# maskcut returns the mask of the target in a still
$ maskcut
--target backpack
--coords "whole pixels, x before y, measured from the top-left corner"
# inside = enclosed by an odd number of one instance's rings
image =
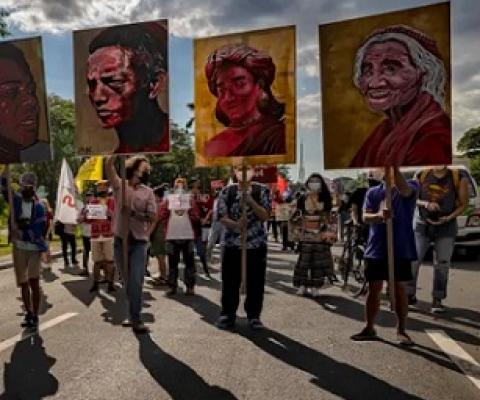
[[[239,188],[238,185],[232,185],[228,187],[227,188],[227,196],[226,203],[229,217],[231,215],[230,212],[233,205],[236,199],[238,192]],[[252,188],[251,195],[254,200],[259,204],[261,203],[261,185],[254,183],[252,183]]]

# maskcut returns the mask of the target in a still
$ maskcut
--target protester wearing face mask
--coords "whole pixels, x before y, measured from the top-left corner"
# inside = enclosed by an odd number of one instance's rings
[[[14,214],[14,223],[11,227],[10,238],[14,245],[14,267],[17,285],[21,288],[21,296],[26,313],[21,326],[28,328],[37,328],[41,289],[40,288],[40,270],[42,253],[48,251],[48,247],[45,235],[47,229],[46,210],[35,194],[36,176],[32,173],[24,173],[20,179],[20,192],[14,194],[13,204]],[[8,201],[8,190],[2,190],[5,200]],[[6,187],[6,180],[2,179],[2,186]]]
[[[196,281],[196,276],[194,256],[194,249],[196,234],[194,227],[200,220],[200,215],[196,202],[192,200],[192,196],[185,191],[186,183],[184,179],[178,177],[174,184],[173,194],[168,197],[162,204],[159,214],[159,218],[165,229],[166,247],[169,268],[168,283],[170,289],[167,293],[167,296],[172,296],[177,293],[178,283],[178,267],[181,254],[185,265],[184,275],[184,280],[186,288],[185,295],[194,295],[194,289]]]
[[[260,318],[263,306],[267,253],[267,234],[264,223],[269,219],[271,205],[270,192],[265,186],[252,182],[255,172],[254,167],[248,167],[246,175],[247,194],[245,200],[247,208],[247,219],[242,219],[242,189],[239,185],[243,182],[242,171],[242,166],[235,166],[235,175],[239,183],[227,186],[220,195],[217,207],[218,219],[225,225],[224,245],[222,263],[222,309],[221,314],[216,324],[219,329],[230,329],[234,327],[236,319],[236,315],[239,304],[239,293],[241,282],[241,266],[242,254],[241,231],[246,225],[247,237],[247,273],[245,309],[250,328],[255,330],[264,328]]]
[[[115,262],[121,275],[126,272],[123,266],[123,248],[122,243],[127,222],[128,224],[128,276],[122,278],[127,284],[126,290],[129,302],[129,317],[124,321],[123,326],[132,326],[135,333],[145,333],[149,331],[140,319],[143,301],[143,287],[148,244],[151,225],[155,219],[157,210],[155,197],[152,189],[146,186],[148,182],[151,168],[147,158],[143,156],[134,156],[127,159],[125,163],[126,180],[125,184],[126,194],[125,204],[122,203],[122,181],[118,175],[114,165],[115,156],[109,156],[106,162],[106,172],[113,191],[116,206],[113,220],[114,232],[114,254]]]
[[[330,245],[323,243],[301,241],[299,248],[300,254],[294,270],[293,284],[298,290],[298,295],[305,295],[310,288],[312,290],[312,294],[315,298],[320,295],[320,288],[324,285],[326,278],[333,280],[333,262]],[[297,209],[304,218],[311,216],[318,216],[331,211],[332,207],[332,198],[329,190],[323,178],[320,174],[316,173],[310,176],[306,181],[307,193],[297,201]]]

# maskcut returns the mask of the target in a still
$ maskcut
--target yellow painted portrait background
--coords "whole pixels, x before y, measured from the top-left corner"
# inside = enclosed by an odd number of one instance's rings
[[[407,25],[423,32],[436,41],[444,63],[447,75],[446,97],[445,101],[447,113],[451,114],[451,86],[450,47],[450,11],[449,2],[440,4],[334,23],[319,26],[320,56],[322,95],[323,138],[324,160],[325,169],[339,169],[348,168],[351,161],[367,137],[385,117],[370,110],[365,100],[353,83],[353,71],[356,52],[367,36],[375,30],[392,25],[402,24]]]
[[[194,40],[195,119],[196,165],[200,167],[239,164],[286,164],[295,163],[296,151],[296,98],[295,49],[295,26],[284,27],[238,33],[199,39]],[[204,157],[204,151],[205,143],[226,128],[215,117],[215,107],[218,99],[209,91],[208,84],[205,74],[205,67],[209,54],[214,50],[225,45],[243,43],[263,51],[271,56],[276,67],[275,79],[271,87],[272,92],[278,101],[285,104],[285,124],[287,153],[280,155],[237,157]]]

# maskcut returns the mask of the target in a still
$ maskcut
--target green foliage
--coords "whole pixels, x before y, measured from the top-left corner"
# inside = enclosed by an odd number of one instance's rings
[[[63,99],[55,94],[48,97],[49,111],[49,118],[53,156],[52,160],[29,164],[16,165],[13,169],[12,177],[14,182],[18,180],[18,176],[25,171],[32,171],[37,175],[39,185],[44,185],[47,192],[49,202],[53,205],[56,199],[57,187],[61,169],[61,164],[64,157],[75,175],[82,161],[79,157],[76,156],[74,144],[75,122],[74,104],[71,100]]]
[[[209,190],[209,184],[212,179],[224,179],[228,177],[229,168],[195,168],[195,159],[193,135],[189,130],[180,127],[176,124],[172,122],[170,125],[171,139],[171,152],[168,154],[151,156],[150,160],[152,167],[151,184],[154,186],[166,183],[173,185],[175,178],[180,177],[187,178],[188,184],[195,180],[201,180],[204,192]]]
[[[458,143],[457,147],[459,151],[463,152],[464,155],[471,159],[471,171],[472,175],[479,184],[480,182],[480,127],[475,127],[477,128],[472,128],[465,132],[462,137]]]

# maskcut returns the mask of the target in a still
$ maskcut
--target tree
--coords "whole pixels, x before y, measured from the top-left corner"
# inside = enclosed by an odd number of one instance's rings
[[[471,172],[476,181],[480,183],[480,127],[470,129],[464,133],[457,146],[458,150],[464,153],[464,155],[471,159]]]
[[[28,170],[36,173],[38,179],[39,185],[44,185],[48,194],[48,199],[51,204],[55,204],[58,181],[60,173],[62,161],[64,157],[75,174],[82,162],[81,158],[77,157],[74,144],[75,122],[74,104],[71,100],[63,99],[56,95],[48,95],[50,128],[52,148],[52,160],[29,164],[23,164],[17,168],[18,172],[22,172]]]

